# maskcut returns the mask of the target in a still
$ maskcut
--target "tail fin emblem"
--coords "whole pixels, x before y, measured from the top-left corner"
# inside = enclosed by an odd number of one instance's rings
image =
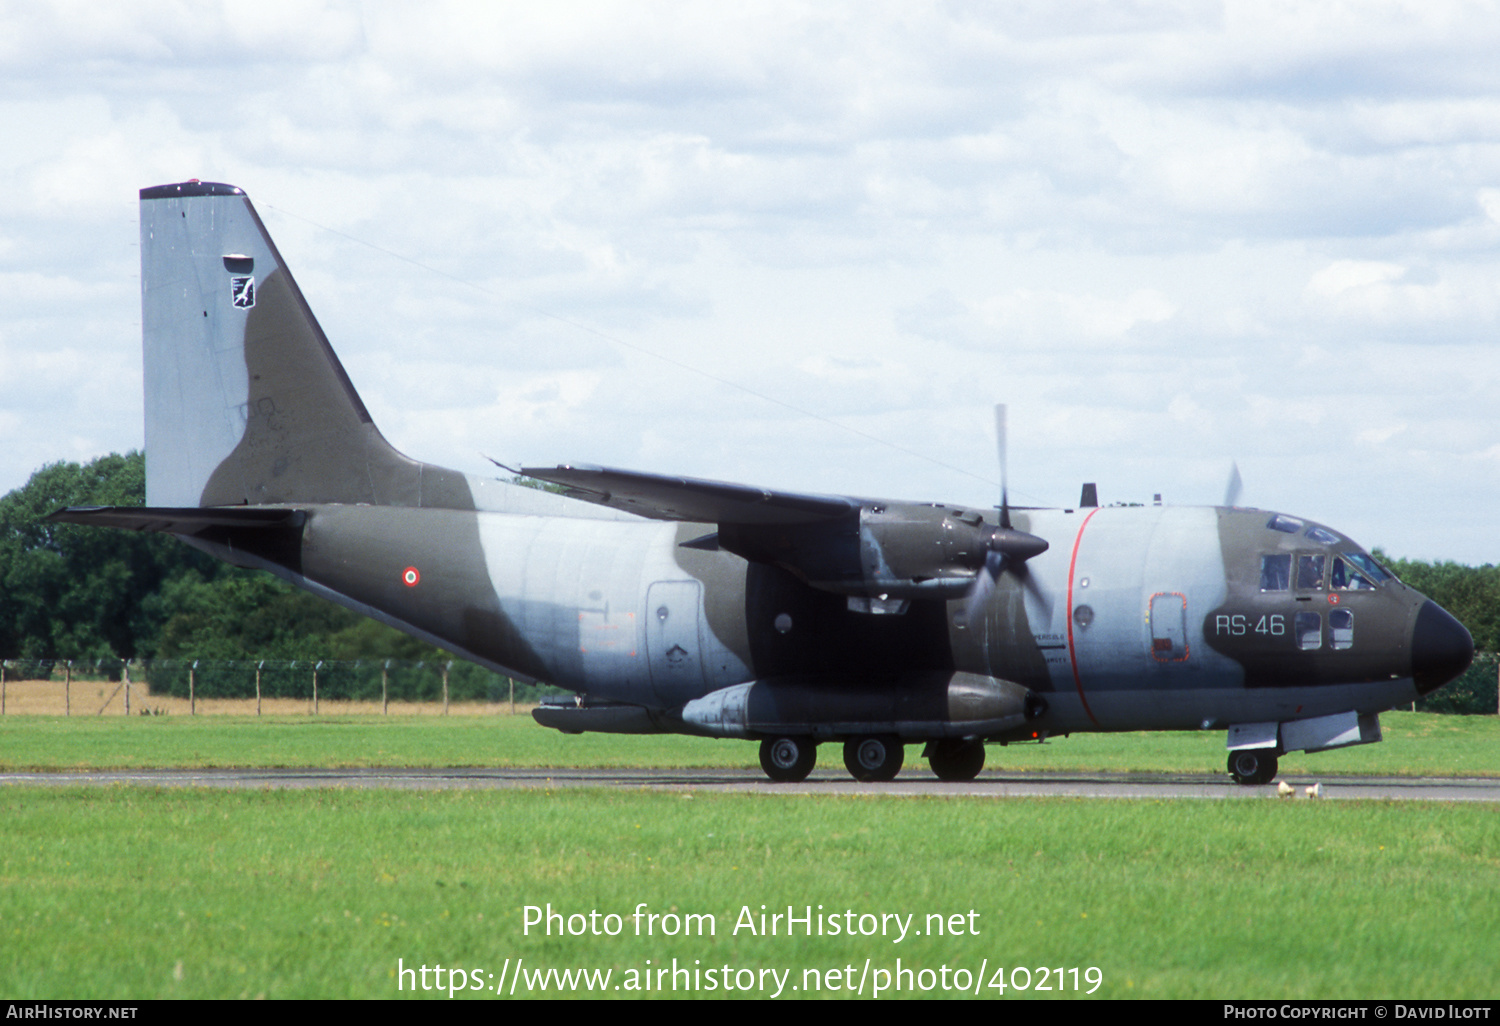
[[[247,309],[255,306],[255,280],[253,276],[235,277],[231,279],[232,305],[236,308]]]

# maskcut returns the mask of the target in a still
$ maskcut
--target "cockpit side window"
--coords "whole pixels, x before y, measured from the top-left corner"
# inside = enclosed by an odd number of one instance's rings
[[[1352,552],[1343,554],[1344,558],[1357,567],[1364,575],[1377,584],[1383,583],[1393,576],[1371,557],[1363,553]]]
[[[1359,572],[1342,558],[1334,558],[1331,587],[1337,590],[1373,590],[1375,586],[1369,579]]]
[[[1325,556],[1321,554],[1303,554],[1298,556],[1296,586],[1298,590],[1319,590],[1322,586],[1325,563]]]
[[[1260,590],[1264,592],[1287,591],[1290,585],[1291,555],[1287,554],[1267,554],[1262,556]]]

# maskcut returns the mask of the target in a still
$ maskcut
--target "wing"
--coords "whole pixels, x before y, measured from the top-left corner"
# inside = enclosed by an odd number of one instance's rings
[[[773,491],[744,485],[578,464],[546,468],[520,468],[523,475],[563,486],[569,496],[654,519],[752,526],[813,524],[841,519],[859,511],[863,501],[855,498]]]
[[[650,518],[716,524],[717,533],[682,544],[703,548],[721,547],[746,559],[781,566],[813,587],[850,597],[852,607],[868,612],[904,610],[907,599],[954,599],[968,594],[991,552],[1011,554],[1018,563],[1047,547],[1041,538],[987,524],[982,513],[945,504],[900,502],[774,491],[744,485],[584,465],[566,465],[553,468],[521,468],[525,475],[563,486],[571,496]]]

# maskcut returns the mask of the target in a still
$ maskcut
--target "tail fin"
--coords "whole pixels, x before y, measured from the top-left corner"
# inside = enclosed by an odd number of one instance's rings
[[[147,505],[168,507],[324,503],[475,508],[470,490],[462,474],[414,461],[393,449],[379,433],[247,196],[238,187],[193,181],[141,190],[142,292],[146,414]]]

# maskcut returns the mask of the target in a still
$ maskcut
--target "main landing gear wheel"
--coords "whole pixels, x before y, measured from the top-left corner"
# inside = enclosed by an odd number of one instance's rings
[[[1276,776],[1278,764],[1277,754],[1271,749],[1244,749],[1230,752],[1228,759],[1228,771],[1236,783],[1247,786],[1267,784]]]
[[[952,739],[930,742],[927,755],[931,769],[940,780],[963,782],[975,779],[984,766],[985,756],[983,742],[977,740],[967,741]]]
[[[893,780],[901,769],[904,758],[904,747],[897,737],[890,735],[875,735],[850,738],[844,744],[844,759],[846,767],[853,777],[862,782],[883,782]]]
[[[807,778],[816,763],[816,742],[807,737],[773,737],[762,740],[759,752],[761,765],[767,776],[774,782],[799,782]]]

